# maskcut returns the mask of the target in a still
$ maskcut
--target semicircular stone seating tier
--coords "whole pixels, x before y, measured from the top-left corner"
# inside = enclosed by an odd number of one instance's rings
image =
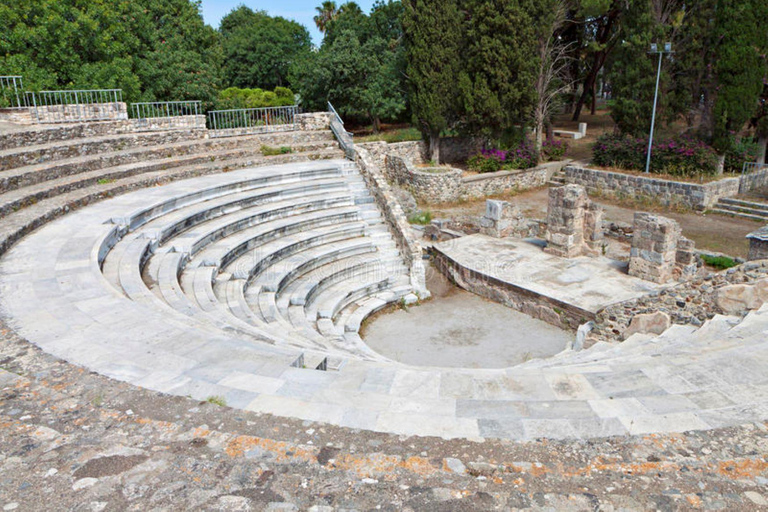
[[[24,337],[53,355],[110,377],[161,392],[203,399],[220,395],[233,407],[350,427],[410,435],[524,440],[543,437],[578,438],[723,427],[768,417],[768,306],[739,319],[719,315],[699,329],[675,325],[660,336],[636,335],[618,346],[605,344],[505,369],[465,369],[409,366],[387,359],[367,347],[358,333],[362,321],[373,312],[412,293],[407,269],[358,168],[344,159],[246,169],[189,179],[130,193],[80,209],[47,224],[16,244],[0,262],[0,308],[8,323]]]

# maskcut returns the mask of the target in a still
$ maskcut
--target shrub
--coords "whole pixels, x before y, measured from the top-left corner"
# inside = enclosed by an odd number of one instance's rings
[[[717,269],[728,269],[737,266],[738,264],[735,260],[731,258],[726,256],[722,256],[702,255],[701,257],[705,264],[706,264]]]
[[[672,138],[659,140],[654,142],[650,168],[650,172],[654,173],[688,177],[702,175],[715,175],[717,171],[717,155],[713,148],[700,141],[688,136],[677,136]],[[647,139],[618,135],[606,135],[599,137],[593,148],[593,162],[598,165],[622,168],[630,170],[644,170],[647,156]]]
[[[278,148],[272,147],[266,145],[262,145],[260,149],[264,156],[272,156],[279,155],[288,154],[292,153],[292,147],[283,146]]]
[[[724,172],[737,173],[741,172],[745,162],[754,162],[757,160],[758,148],[758,144],[751,141],[742,139],[733,143],[730,150],[726,153],[725,157]]]
[[[522,169],[526,169],[534,167],[538,164],[538,155],[533,146],[530,142],[526,140],[513,149],[506,150],[498,149],[483,149],[479,154],[475,155],[468,160],[467,164],[470,170],[483,173],[488,172],[494,172],[499,170]]]
[[[231,109],[258,108],[282,106],[289,106],[295,103],[293,92],[286,88],[280,87],[276,88],[274,92],[264,90],[257,88],[252,89],[232,87],[219,92],[216,102],[216,109]]]
[[[431,223],[433,217],[430,211],[421,211],[412,215],[408,219],[409,223],[414,224],[423,225],[427,225]]]
[[[562,160],[566,154],[569,147],[566,141],[559,139],[546,139],[542,145],[542,155],[544,161],[555,161]]]

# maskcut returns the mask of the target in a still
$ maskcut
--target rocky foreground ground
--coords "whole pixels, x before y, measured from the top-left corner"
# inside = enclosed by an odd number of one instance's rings
[[[518,443],[402,437],[250,413],[210,403],[155,393],[114,381],[45,355],[3,325],[0,346],[0,506],[4,510],[143,510],[316,510],[468,511],[473,510],[768,510],[768,422],[712,431],[580,441]]]

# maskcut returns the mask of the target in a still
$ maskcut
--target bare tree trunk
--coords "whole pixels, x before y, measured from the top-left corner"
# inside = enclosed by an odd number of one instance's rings
[[[544,136],[544,125],[543,118],[537,121],[535,132],[535,149],[538,154],[540,154],[543,146]]]
[[[429,130],[429,146],[430,160],[436,162],[434,163],[440,165],[440,134],[439,130]]]
[[[379,117],[374,115],[373,117],[372,115],[372,123],[373,133],[377,135],[380,131],[380,121]]]
[[[758,139],[758,143],[757,164],[766,164],[766,151],[768,144],[768,135],[766,136],[760,136]]]
[[[592,116],[596,115],[597,105],[597,81],[595,81],[592,86],[592,95],[591,114]]]
[[[724,174],[725,154],[721,154],[723,155],[718,155],[718,159],[717,172],[718,175],[722,175]]]

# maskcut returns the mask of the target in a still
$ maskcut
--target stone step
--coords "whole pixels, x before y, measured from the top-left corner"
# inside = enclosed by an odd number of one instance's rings
[[[725,205],[748,208],[748,209],[761,210],[768,213],[768,204],[759,202],[749,201],[731,198],[721,198],[718,203]]]
[[[176,163],[173,159],[159,162],[132,165],[125,168],[96,170],[51,180],[7,192],[0,195],[0,216],[6,215],[21,208],[48,198],[74,190],[100,184],[106,184],[128,177],[176,168]],[[228,170],[276,161],[291,160],[286,157],[335,157],[339,154],[336,150],[324,151],[293,155],[282,155],[275,157],[256,156],[222,161],[205,161],[186,167],[183,158],[179,163],[182,168],[191,169]]]
[[[164,169],[176,166],[201,164],[209,162],[234,160],[248,157],[255,158],[263,156],[260,147],[253,144],[251,139],[203,139],[156,146],[133,148],[127,150],[76,157],[45,163],[14,168],[0,173],[0,183],[8,191],[39,184],[51,180],[102,170],[105,179],[125,173]],[[294,145],[294,153],[304,153],[335,149],[332,140]]]
[[[364,235],[364,228],[353,208],[342,207],[280,218],[239,231],[228,237],[217,240],[206,246],[192,258],[190,266],[212,266],[231,273],[241,279],[249,279],[267,268],[272,262],[289,256],[326,238],[331,239],[338,235],[352,233],[357,237]]]
[[[119,151],[128,148],[132,148],[152,146],[162,146],[192,140],[201,140],[205,136],[205,132],[168,131],[170,132],[152,132],[103,135],[66,141],[56,141],[43,144],[21,147],[0,151],[0,171],[17,168],[22,166],[54,162],[58,160],[100,153]]]
[[[16,241],[39,226],[68,212],[105,198],[124,194],[131,191],[183,179],[219,173],[220,169],[214,165],[174,169],[141,174],[109,183],[101,183],[72,191],[39,201],[5,217],[0,225],[0,254],[4,253]],[[331,159],[340,156],[338,151],[331,154],[282,155],[264,160],[262,164],[278,164],[288,162],[306,162],[317,157]]]
[[[729,216],[742,218],[752,220],[759,222],[764,222],[768,219],[768,215],[743,213],[738,211],[727,210],[722,208],[712,208],[711,212]]]
[[[343,195],[328,195],[322,196],[308,196],[309,200],[303,201],[296,199],[277,202],[246,209],[239,212],[196,223],[186,230],[182,231],[171,237],[161,237],[166,231],[144,229],[178,252],[184,252],[194,256],[210,245],[220,240],[233,237],[246,230],[264,228],[264,237],[269,232],[265,229],[274,227],[273,231],[287,228],[293,219],[299,222],[312,219],[314,213],[319,220],[327,212],[347,213],[350,217],[357,213],[348,197]],[[170,229],[174,229],[179,224],[173,224]],[[275,237],[280,233],[274,233]]]

